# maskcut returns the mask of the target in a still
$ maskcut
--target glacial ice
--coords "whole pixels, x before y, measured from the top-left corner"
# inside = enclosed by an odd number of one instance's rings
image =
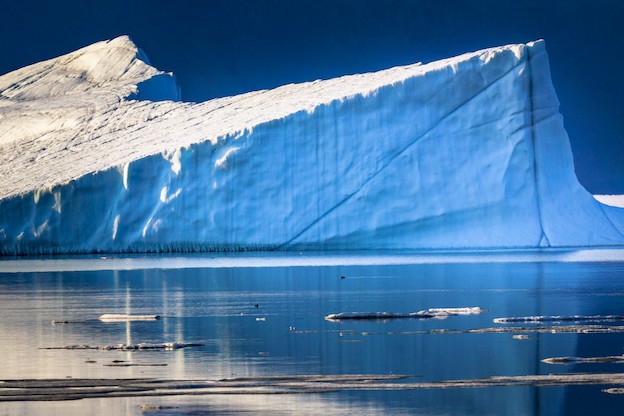
[[[440,61],[281,87],[197,103],[183,103],[174,76],[151,67],[145,54],[126,36],[92,45],[66,55],[0,76],[0,254],[327,249],[509,248],[620,245],[624,243],[624,210],[599,203],[576,181],[571,150],[550,76],[548,60],[543,41],[492,48]]]

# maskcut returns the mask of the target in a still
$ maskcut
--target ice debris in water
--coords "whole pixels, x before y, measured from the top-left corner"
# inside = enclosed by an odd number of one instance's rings
[[[552,322],[599,322],[620,321],[624,321],[624,316],[618,315],[595,315],[587,316],[583,315],[559,316],[547,316],[541,315],[539,316],[509,317],[494,318],[492,322],[499,323],[529,323]]]
[[[588,363],[624,363],[624,354],[619,356],[590,357],[555,357],[547,358],[540,361],[549,364],[565,364]]]
[[[330,314],[325,317],[326,320],[377,320],[414,318],[412,319],[444,318],[455,315],[466,315],[482,313],[484,310],[479,307],[462,307],[460,308],[430,308],[411,313],[374,312],[347,312]]]
[[[197,343],[173,342],[165,342],[163,343],[150,343],[128,344],[120,344],[100,346],[88,345],[70,345],[59,347],[45,347],[40,349],[54,349],[77,350],[155,350],[159,349],[166,350],[173,350],[182,348],[202,346],[205,344]]]
[[[161,319],[159,315],[138,315],[116,314],[104,314],[98,317],[99,320],[104,322],[127,321],[152,321]]]
[[[459,307],[457,308],[431,308],[417,312],[418,313],[430,314],[437,315],[435,314],[448,315],[464,315],[479,314],[484,312],[485,310],[479,307]]]

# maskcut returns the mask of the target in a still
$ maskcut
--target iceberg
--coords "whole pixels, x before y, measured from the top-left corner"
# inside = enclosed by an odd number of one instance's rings
[[[418,63],[376,72],[296,84],[198,103],[181,102],[175,76],[152,67],[146,55],[126,35],[0,76],[0,255],[75,253],[221,251],[238,250],[435,249],[522,248],[615,245],[624,244],[624,209],[601,204],[578,183],[543,41],[491,48],[427,64]]]

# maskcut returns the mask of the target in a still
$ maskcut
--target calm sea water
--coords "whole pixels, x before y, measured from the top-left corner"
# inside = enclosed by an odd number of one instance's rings
[[[548,257],[518,260],[517,253],[495,259],[474,254],[458,261],[417,261],[386,265],[375,262],[339,261],[340,255],[330,262],[313,261],[293,266],[275,257],[258,267],[243,258],[231,258],[229,266],[209,267],[211,259],[185,269],[179,259],[170,259],[175,268],[147,269],[120,266],[113,270],[89,270],[103,267],[65,267],[75,271],[41,271],[19,272],[0,262],[0,379],[53,378],[121,378],[214,379],[265,375],[316,374],[410,374],[408,381],[429,381],[574,372],[624,372],[624,364],[591,364],[551,365],[540,362],[543,358],[565,356],[594,357],[624,354],[624,333],[568,334],[526,332],[529,339],[515,339],[511,333],[434,334],[421,332],[443,328],[459,330],[502,326],[493,322],[496,317],[542,315],[624,315],[624,261],[566,261]],[[0,415],[166,414],[364,414],[491,415],[622,414],[624,395],[612,395],[600,391],[608,386],[570,386],[566,387],[504,387],[403,391],[368,391],[289,395],[235,395],[89,399],[61,402],[0,402]],[[332,322],[323,319],[327,314],[353,311],[406,313],[434,307],[475,307],[485,308],[485,313],[444,319]],[[78,344],[101,345],[172,342],[201,343],[205,346],[169,351],[50,350],[41,348]],[[98,316],[105,313],[158,314],[163,318],[153,322],[100,323]],[[61,264],[25,262],[24,270],[64,269]],[[110,367],[114,360],[138,364],[157,364],[161,366]],[[170,407],[143,411],[140,404]],[[76,323],[51,325],[51,320],[68,320]],[[108,260],[84,260],[99,265]],[[159,264],[167,263],[167,258],[159,257]]]

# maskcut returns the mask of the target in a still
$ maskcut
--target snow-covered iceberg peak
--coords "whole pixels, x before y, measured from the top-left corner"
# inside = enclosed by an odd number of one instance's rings
[[[137,85],[156,77],[170,78],[172,96],[169,99],[179,99],[179,91],[171,75],[158,70],[150,65],[147,56],[125,35],[112,40],[99,42],[63,56],[28,66],[0,77],[0,97],[16,100],[32,100],[64,95],[82,93],[113,88],[115,94],[125,97],[138,92]]]
[[[119,38],[74,52],[84,59],[59,57],[54,65],[40,63],[0,78],[29,79],[18,87],[4,87],[0,108],[0,248],[1,254],[286,249],[337,249],[550,247],[624,244],[624,210],[602,205],[581,187],[574,174],[571,151],[551,79],[543,41],[487,49],[424,65],[416,64],[382,71],[286,86],[195,104],[156,100],[170,90],[158,77],[171,77],[154,69],[128,38]],[[62,96],[37,96],[37,81],[51,73],[70,78]],[[90,69],[94,75],[75,82],[73,65]],[[129,58],[111,62],[109,56],[127,53]]]

